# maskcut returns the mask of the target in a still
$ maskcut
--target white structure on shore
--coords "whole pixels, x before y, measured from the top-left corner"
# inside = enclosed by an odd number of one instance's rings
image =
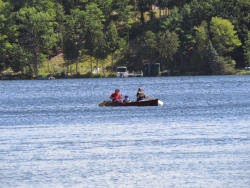
[[[121,78],[132,77],[141,77],[143,76],[143,72],[142,71],[138,72],[133,71],[131,72],[128,71],[127,68],[128,67],[122,66],[118,67],[117,68],[117,77]]]
[[[117,68],[117,77],[119,77],[123,78],[128,77],[128,73],[129,75],[127,68],[128,67],[122,66],[118,67]]]

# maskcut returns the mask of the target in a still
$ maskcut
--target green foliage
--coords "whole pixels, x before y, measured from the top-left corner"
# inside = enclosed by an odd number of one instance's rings
[[[173,58],[179,47],[179,39],[178,35],[174,32],[171,32],[167,30],[168,31],[162,32],[161,31],[158,35],[158,47],[157,49],[159,53],[161,58],[169,62],[170,62],[174,59]]]
[[[152,60],[150,61],[154,61],[154,60],[156,57],[157,42],[157,38],[156,34],[151,31],[147,31],[142,39],[141,44],[141,48],[140,52],[143,57]]]
[[[244,47],[243,45],[244,51],[244,56],[246,64],[246,66],[250,66],[250,32],[248,32],[248,35],[246,36],[248,36],[246,41],[245,42]]]
[[[8,0],[9,3],[10,1],[10,3],[13,7],[15,11],[17,11],[21,8],[27,3],[31,0]]]
[[[98,32],[100,33],[96,33],[94,41],[95,43],[95,47],[93,52],[93,56],[98,59],[105,59],[107,56],[108,55],[107,50],[107,44],[105,40],[105,37],[103,32]]]
[[[94,56],[96,59],[96,67],[99,67],[98,62],[99,59],[103,59],[108,56],[107,51],[107,44],[105,40],[104,29],[104,24],[105,18],[101,10],[96,3],[89,3],[91,4],[87,5],[86,10],[85,25],[87,33],[86,34],[86,44],[87,53],[90,55]]]
[[[107,45],[109,48],[111,52],[115,52],[118,48],[119,50],[119,41],[120,41],[119,37],[118,32],[114,23],[115,22],[111,22],[108,26],[106,35]]]
[[[209,40],[208,26],[207,22],[203,21],[200,26],[195,26],[194,28],[195,32],[195,36],[196,44],[198,45],[196,45],[198,52],[203,54],[207,49],[208,40]]]
[[[212,75],[213,74],[234,74],[235,72],[235,68],[234,70],[235,64],[236,64],[234,60],[229,57],[224,58],[226,57],[219,56],[219,55],[213,46],[211,41],[209,41],[208,50],[208,59],[210,66]]]
[[[92,32],[96,32],[94,31],[97,30],[97,32],[103,29],[103,24],[105,20],[103,13],[96,3],[91,3],[87,5],[86,9],[86,13],[85,22],[86,28]]]
[[[0,71],[4,69],[5,68],[5,64],[4,62],[5,58],[6,58],[4,54],[6,53],[6,46],[8,42],[6,39],[8,38],[7,31],[8,33],[6,25],[7,23],[7,18],[6,18],[8,11],[6,11],[7,3],[5,3],[1,0],[0,1]]]
[[[216,8],[220,3],[222,1],[218,0],[192,0],[190,4],[191,11],[190,18],[188,18],[192,21],[194,25],[200,25],[202,21],[206,21],[208,22],[210,21],[212,17],[216,15]]]
[[[63,51],[66,59],[72,62],[77,60],[78,59],[80,55],[80,51],[84,49],[85,36],[86,34],[85,26],[84,22],[85,18],[85,12],[79,9],[73,9],[75,10],[71,10],[71,14],[67,16],[66,17],[65,25],[64,38],[64,46]]]
[[[121,43],[121,39],[119,37],[118,32],[114,23],[115,22],[111,22],[108,26],[106,34],[107,47],[109,51],[110,53],[111,51],[112,57],[112,69],[114,65],[114,55],[115,51],[117,51],[120,47]]]
[[[179,9],[177,8],[175,8],[171,10],[171,12],[170,16],[169,16],[162,22],[161,23],[160,28],[161,26],[161,30],[165,30],[174,31],[181,34],[183,32],[181,26],[182,19],[182,15],[179,13]]]
[[[157,1],[153,0],[138,0],[137,4],[138,10],[139,10],[141,15],[140,20],[143,25],[145,23],[145,19],[144,14],[146,11],[150,11],[152,8],[152,4],[153,4]]]
[[[235,26],[239,34],[240,38],[244,38],[247,37],[247,34],[249,30],[250,25],[249,24],[250,16],[249,11],[250,13],[250,1],[248,0],[229,0],[225,1],[219,1],[219,3],[217,5],[217,16],[229,19]]]
[[[190,2],[190,0],[168,0],[168,6],[171,7],[177,6],[178,7],[182,7],[186,4]]]
[[[216,75],[217,74],[223,74],[224,72],[223,60],[222,59],[218,54],[211,41],[209,41],[208,50],[208,63],[210,64],[211,72],[211,73]]]
[[[156,49],[157,43],[156,39],[156,35],[151,31],[147,31],[145,34],[144,41],[146,47],[148,47],[153,50],[154,49]]]
[[[208,25],[206,21],[203,21],[200,26],[195,26],[194,29],[194,41],[195,39],[194,49],[192,50],[192,54],[190,60],[192,67],[193,65],[192,69],[196,71],[199,74],[208,74],[209,72],[208,56],[208,52],[209,36]]]
[[[54,8],[54,4],[50,1],[45,0],[39,1],[34,0],[29,4],[32,6],[27,6],[22,8],[18,11],[17,16],[19,23],[19,40],[23,47],[28,51],[33,54],[33,64],[34,72],[37,77],[38,73],[38,64],[42,59],[38,58],[44,53],[48,53],[48,50],[53,48],[56,44],[58,38],[55,32],[56,20],[56,13]]]
[[[64,26],[65,20],[65,12],[62,5],[60,3],[56,3],[55,5],[56,9],[55,7],[56,17],[56,23],[55,32],[58,33],[58,44],[57,49],[59,48],[61,51],[63,48],[63,36],[65,29],[65,24]]]
[[[113,0],[92,0],[94,1],[90,1],[96,3],[102,12],[104,16],[105,14],[107,18],[109,15],[110,17],[112,10],[112,6]]]
[[[159,8],[163,9],[167,7],[168,5],[168,1],[166,0],[158,0],[158,4]]]
[[[230,21],[226,19],[224,19],[217,17],[213,17],[210,24],[210,31],[212,35],[212,40],[215,47],[221,55],[225,55],[228,53],[233,51],[235,47],[237,47],[241,46],[241,42],[238,38],[237,33],[234,29],[234,27]]]
[[[8,36],[9,29],[8,28],[8,14],[10,13],[9,10],[9,4],[4,2],[1,0],[0,1],[0,53],[0,60],[4,58],[3,54],[4,56],[5,47],[9,45]]]
[[[0,0],[0,71],[10,67],[16,72],[20,71],[23,69],[23,65],[22,58],[24,53],[19,53],[19,49],[21,48],[17,43],[16,45],[17,39],[17,27],[15,24],[14,16],[11,13],[13,7],[8,2],[4,2]]]
[[[215,0],[139,0],[135,1],[127,0],[62,0],[58,1],[52,0],[0,0],[0,71],[10,68],[14,71],[38,75],[38,67],[43,66],[42,62],[48,57],[51,57],[62,50],[66,61],[66,66],[78,72],[78,61],[90,55],[93,63],[94,58],[98,67],[98,62],[105,68],[103,59],[111,58],[113,68],[115,63],[127,65],[132,69],[139,70],[144,61],[161,62],[162,68],[168,68],[183,74],[211,74],[234,74],[234,67],[250,66],[249,38],[250,0],[229,0],[225,1]],[[157,5],[160,10],[152,11],[152,4]],[[91,66],[87,62],[79,64],[79,66]],[[168,13],[162,16],[162,10]]]
[[[25,70],[25,68],[30,67],[30,63],[32,60],[32,54],[31,54],[23,48],[21,46],[13,44],[8,50],[8,52],[7,52],[11,58],[9,58],[8,62],[10,67],[11,67],[14,72],[22,72],[22,74]]]

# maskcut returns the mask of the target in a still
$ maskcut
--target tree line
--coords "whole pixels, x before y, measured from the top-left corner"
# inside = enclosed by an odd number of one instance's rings
[[[111,71],[115,64],[123,64],[134,70],[141,70],[145,62],[154,63],[161,63],[162,70],[169,70],[170,74],[234,74],[236,68],[242,68],[250,65],[250,34],[249,30],[250,24],[250,0],[227,0],[226,2],[218,0],[17,0],[0,0],[0,72],[10,68],[14,71],[35,76],[39,75],[39,66],[48,58],[53,56],[59,52],[63,52],[66,62],[65,67],[75,62],[77,71],[77,64],[84,56],[89,55],[96,63],[95,67],[99,67],[99,61],[111,56]]]

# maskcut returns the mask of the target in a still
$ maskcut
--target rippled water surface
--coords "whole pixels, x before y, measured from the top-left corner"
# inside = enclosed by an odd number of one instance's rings
[[[1,187],[178,187],[233,187],[249,188],[250,182],[250,76],[198,76],[196,77],[177,77],[110,79],[91,79],[16,81],[0,81],[0,181]],[[133,99],[138,87],[143,87],[147,94],[160,99],[164,102],[164,107],[98,107],[98,103],[108,98],[115,88],[120,88],[121,92]]]

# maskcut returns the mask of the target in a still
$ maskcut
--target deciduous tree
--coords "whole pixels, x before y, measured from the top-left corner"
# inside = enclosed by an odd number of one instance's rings
[[[179,39],[178,35],[174,32],[171,32],[167,30],[168,31],[162,32],[161,31],[158,35],[158,51],[160,55],[160,57],[165,61],[162,61],[166,63],[165,65],[169,67],[171,70],[173,67],[170,63],[173,59],[173,58],[179,47]]]
[[[114,61],[114,55],[115,51],[119,49],[120,47],[120,40],[115,24],[112,22],[111,22],[108,27],[106,35],[107,46],[110,52],[111,52],[112,58],[111,62],[112,66],[113,69]]]
[[[76,62],[76,73],[78,73],[78,63],[79,59],[83,56],[83,52],[85,52],[85,41],[86,33],[85,22],[85,18],[86,12],[77,8],[78,9],[72,9],[70,15],[66,16],[65,26],[64,37],[63,36],[64,45],[63,50],[65,58],[67,61],[67,65]]]
[[[213,17],[210,23],[210,30],[212,37],[212,41],[215,47],[220,55],[227,55],[228,53],[233,51],[235,47],[237,47],[241,46],[241,42],[238,37],[237,33],[235,30],[233,25],[229,20],[218,17]]]
[[[20,9],[17,14],[17,18],[19,23],[19,39],[21,46],[22,46],[33,55],[33,67],[35,76],[38,76],[38,63],[41,62],[41,58],[43,54],[47,54],[49,49],[52,49],[57,43],[57,33],[55,32],[56,20],[56,14],[55,10],[54,3],[48,0],[33,0],[30,4]]]
[[[250,30],[248,33],[248,37],[246,41],[245,42],[244,47],[243,45],[244,52],[245,64],[246,66],[250,66]]]
[[[103,23],[105,22],[105,18],[101,10],[96,3],[91,3],[87,5],[86,10],[85,24],[86,32],[86,45],[87,53],[92,56],[96,58],[96,65],[98,69],[98,59],[106,55],[106,52],[105,48],[106,44],[106,42],[104,36],[104,27]],[[105,51],[105,52],[101,52],[100,50],[105,50]],[[92,70],[92,65],[91,67],[91,72]]]

